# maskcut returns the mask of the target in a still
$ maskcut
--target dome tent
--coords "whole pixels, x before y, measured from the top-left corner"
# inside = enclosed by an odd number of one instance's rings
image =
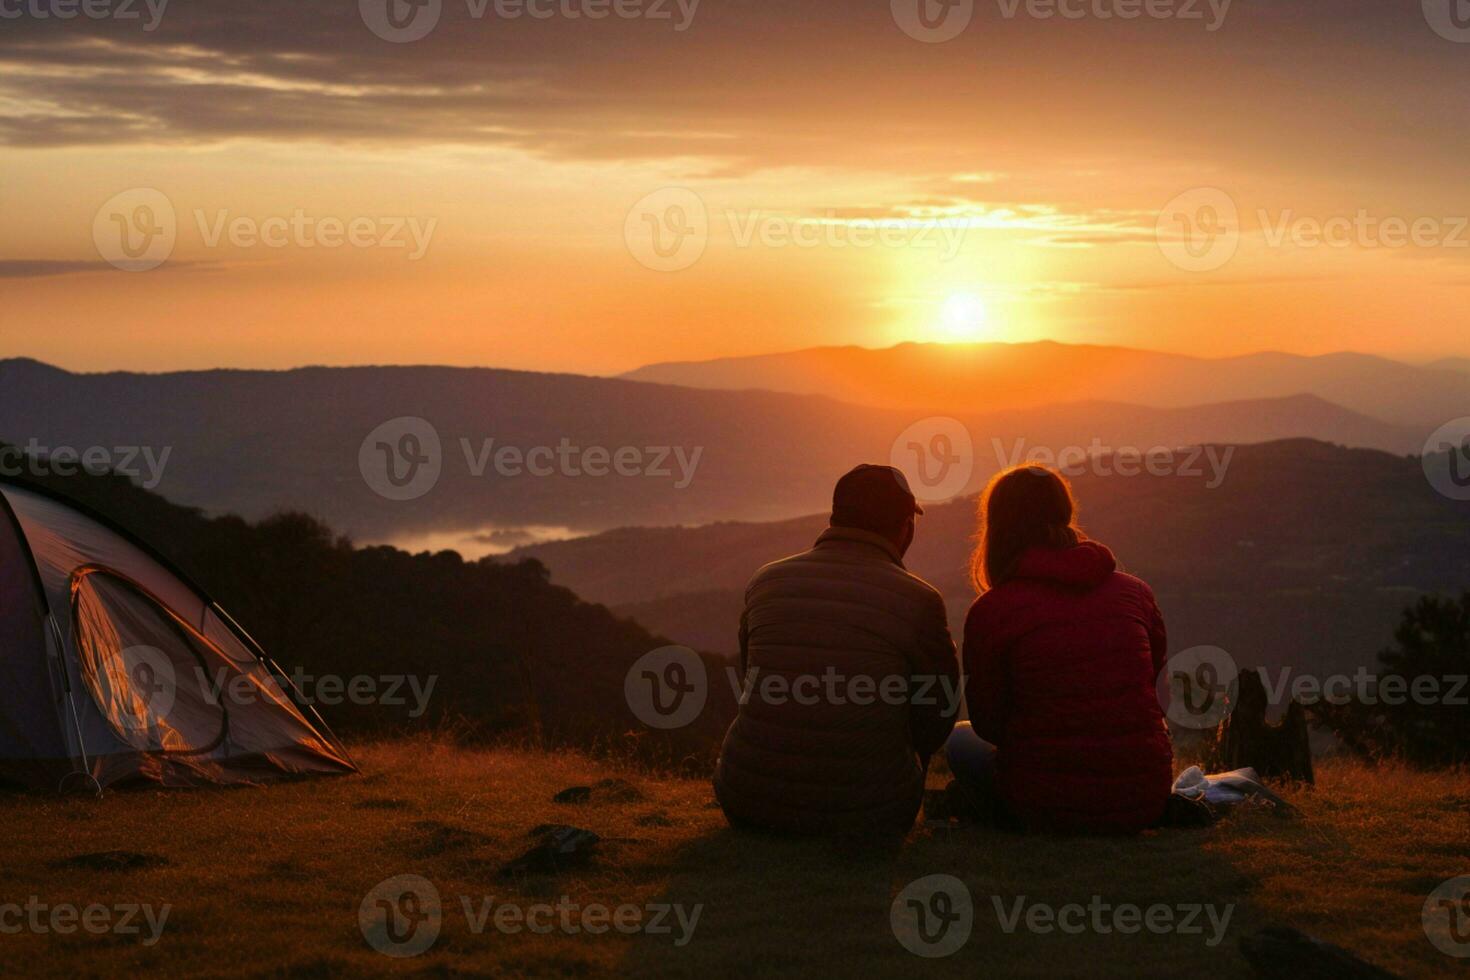
[[[168,785],[254,783],[284,776],[356,772],[345,750],[312,709],[309,718],[290,696],[292,685],[243,630],[201,590],[144,543],[84,507],[48,490],[0,479],[0,781],[34,787],[95,788],[139,780]]]

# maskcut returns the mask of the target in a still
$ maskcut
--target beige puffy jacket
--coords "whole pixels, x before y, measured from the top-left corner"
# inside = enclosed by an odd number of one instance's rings
[[[927,759],[949,736],[959,705],[958,664],[940,594],[904,568],[896,549],[884,537],[857,529],[833,527],[824,532],[811,550],[762,567],[749,583],[741,628],[741,667],[745,698],[726,736],[714,779],[716,795],[731,823],[799,834],[865,829],[900,834],[911,826],[921,803]]]

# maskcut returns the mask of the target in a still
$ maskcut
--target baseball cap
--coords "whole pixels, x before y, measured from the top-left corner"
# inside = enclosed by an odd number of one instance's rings
[[[834,487],[832,517],[834,523],[861,527],[897,524],[912,514],[924,514],[923,508],[918,503],[903,473],[895,467],[875,464],[861,464],[842,476]]]

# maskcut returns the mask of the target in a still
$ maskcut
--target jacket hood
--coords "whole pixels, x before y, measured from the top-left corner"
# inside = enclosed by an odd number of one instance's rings
[[[1073,547],[1057,549],[1047,548],[1032,548],[1023,555],[1017,567],[1015,578],[1047,581],[1069,586],[1089,588],[1099,585],[1117,569],[1116,559],[1108,548],[1097,542],[1085,541]]]

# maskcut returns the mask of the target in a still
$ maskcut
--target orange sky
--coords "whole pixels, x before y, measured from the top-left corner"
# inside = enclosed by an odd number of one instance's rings
[[[1101,17],[1128,0],[1089,0],[1077,18],[1037,18],[1007,2],[978,3],[967,26],[944,44],[914,39],[900,27],[902,4],[690,2],[660,6],[670,17],[567,17],[588,0],[561,0],[548,18],[473,17],[467,0],[442,0],[440,19],[422,40],[393,44],[373,34],[358,4],[201,0],[165,9],[155,29],[118,21],[24,17],[0,23],[0,356],[28,355],[78,369],[436,362],[611,373],[649,362],[845,343],[881,346],[904,340],[1051,338],[1212,354],[1359,349],[1412,359],[1469,354],[1464,104],[1470,47],[1435,32],[1420,0],[1238,0],[1204,19]],[[148,271],[124,271],[123,228],[141,248],[144,223],[161,254]]]

